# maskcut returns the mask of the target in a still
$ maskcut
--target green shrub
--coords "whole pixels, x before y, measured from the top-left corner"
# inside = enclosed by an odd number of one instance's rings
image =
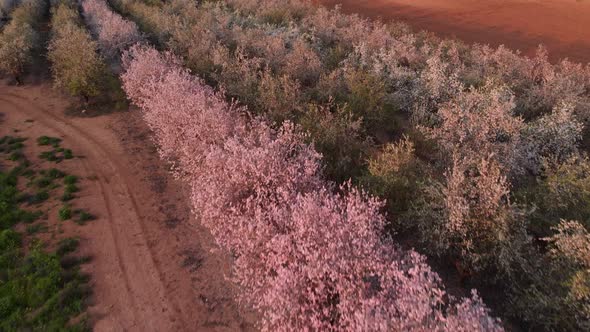
[[[590,229],[590,160],[586,157],[574,157],[560,164],[546,163],[544,175],[538,180],[522,187],[517,193],[517,198],[524,203],[536,207],[530,217],[530,228],[533,234],[539,237],[551,236],[551,228],[557,226],[561,219],[578,220],[586,227]]]
[[[50,145],[55,147],[55,146],[60,144],[62,140],[60,138],[44,136],[42,136],[37,139],[37,142],[39,146],[43,146]]]
[[[79,188],[74,184],[66,184],[65,188],[65,192],[70,193],[74,193],[79,191]]]
[[[3,319],[0,322],[0,331],[22,331],[26,330],[39,331],[84,331],[88,329],[83,322],[73,324],[73,318],[81,314],[84,309],[84,299],[89,293],[87,284],[88,280],[77,271],[80,261],[65,268],[60,265],[60,257],[54,254],[44,253],[38,246],[34,246],[27,256],[23,258],[17,254],[11,253],[0,256],[0,270],[5,271],[10,275],[9,279],[0,284],[0,314]],[[70,252],[77,246],[67,243],[62,248],[63,253]]]
[[[68,192],[64,192],[64,193],[61,197],[61,201],[66,202],[71,200],[75,198],[75,197],[72,193]]]
[[[0,252],[4,252],[16,249],[20,247],[21,243],[21,238],[20,234],[15,231],[11,229],[6,229],[1,231],[0,232]]]
[[[26,228],[27,234],[31,235],[34,234],[47,231],[48,228],[46,224],[42,223],[35,223],[37,224],[32,224],[27,226]]]
[[[364,133],[362,129],[362,121],[353,115],[348,108],[331,105],[325,106],[311,105],[301,120],[301,124],[304,130],[310,133],[313,138],[313,142],[317,150],[322,153],[326,166],[326,171],[330,178],[336,179],[339,181],[343,181],[360,174],[361,166],[369,150],[372,146],[372,142],[364,137]]]
[[[52,184],[52,181],[53,179],[49,177],[43,177],[38,179],[37,179],[35,183],[38,188],[45,188]]]
[[[56,155],[54,151],[47,151],[40,153],[39,156],[40,159],[44,159],[48,161],[58,161],[59,159]]]
[[[56,251],[56,252],[59,256],[63,256],[74,251],[78,248],[79,244],[79,240],[75,238],[67,238],[62,240],[58,243],[58,247]]]
[[[414,143],[406,137],[396,143],[385,145],[379,154],[369,160],[368,174],[361,178],[361,183],[365,184],[372,192],[380,197],[387,199],[390,214],[397,216],[409,210],[412,202],[418,194],[419,188],[418,183],[420,178],[424,176],[424,166],[416,156],[415,153]]]
[[[72,211],[70,207],[66,205],[67,206],[63,206],[58,212],[59,219],[63,221],[70,219],[72,216]]]
[[[71,159],[73,158],[73,154],[72,150],[68,149],[66,149],[63,151],[63,155],[64,159]]]
[[[77,221],[78,224],[82,225],[86,223],[88,221],[94,220],[96,217],[93,215],[85,211],[81,210],[80,212],[79,210],[79,215]]]
[[[32,204],[38,204],[43,202],[49,199],[49,194],[47,191],[43,190],[36,193],[31,197],[29,202]]]
[[[517,288],[513,296],[511,311],[517,317],[526,321],[533,330],[576,331],[589,330],[590,323],[590,234],[579,222],[562,220],[559,225],[553,228],[554,234],[550,237],[544,239],[548,245],[548,252],[539,262],[527,277],[528,283],[525,288]]]
[[[77,183],[78,179],[76,176],[72,175],[68,175],[64,177],[64,184],[68,185],[72,185]]]
[[[31,223],[35,221],[40,218],[43,214],[43,212],[39,211],[32,212],[30,211],[21,210],[20,213],[20,220],[25,223]]]
[[[53,168],[46,172],[44,172],[44,174],[48,177],[54,179],[62,178],[66,175],[61,171],[57,169]],[[42,173],[43,175],[43,171]]]

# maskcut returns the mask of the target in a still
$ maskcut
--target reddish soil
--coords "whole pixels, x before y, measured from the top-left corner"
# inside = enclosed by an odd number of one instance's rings
[[[386,21],[393,20],[403,20],[415,29],[431,31],[442,37],[454,37],[469,43],[489,44],[493,46],[504,45],[515,50],[520,50],[526,55],[532,55],[539,44],[544,44],[550,52],[550,57],[553,62],[566,57],[573,61],[585,63],[590,62],[590,0],[314,0],[329,7],[340,3],[344,12],[357,13],[368,17],[381,18]]]
[[[169,176],[165,165],[160,162],[146,127],[137,111],[118,113],[93,118],[67,117],[63,114],[69,103],[45,86],[10,87],[0,84],[0,111],[2,118],[1,133],[29,137],[28,146],[33,146],[36,138],[42,135],[62,137],[64,147],[71,148],[78,157],[59,167],[82,178],[75,205],[88,210],[98,218],[82,226],[64,222],[64,232],[81,237],[80,254],[93,256],[92,261],[83,269],[90,274],[93,293],[88,313],[95,331],[221,331],[254,330],[255,313],[238,306],[234,299],[235,289],[224,277],[230,273],[231,258],[215,246],[209,233],[194,218],[189,208],[185,188]]]

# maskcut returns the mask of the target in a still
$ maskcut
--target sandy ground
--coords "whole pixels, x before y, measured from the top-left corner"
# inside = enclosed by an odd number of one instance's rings
[[[0,84],[0,112],[4,116],[0,131],[10,133],[16,128],[20,137],[29,137],[29,146],[38,136],[45,135],[63,137],[63,146],[70,148],[80,157],[73,160],[66,171],[81,177],[81,190],[75,205],[86,208],[99,218],[83,226],[72,224],[65,230],[81,237],[80,254],[93,256],[93,260],[85,268],[92,278],[93,294],[88,312],[95,331],[226,331],[253,330],[255,315],[252,311],[240,308],[234,300],[235,288],[223,277],[230,273],[230,258],[215,247],[210,235],[191,215],[184,188],[168,175],[166,168],[159,160],[149,136],[149,131],[136,111],[126,112],[91,118],[75,118],[63,116],[68,103],[46,86],[10,87]]]
[[[370,17],[379,17],[387,21],[395,19],[404,21],[416,29],[431,31],[443,37],[455,37],[469,43],[489,44],[495,46],[503,44],[514,50],[520,50],[527,55],[533,54],[539,44],[544,44],[550,52],[550,57],[553,62],[566,57],[573,61],[585,63],[590,62],[590,0],[313,0],[331,7],[341,3],[344,12],[353,12]]]

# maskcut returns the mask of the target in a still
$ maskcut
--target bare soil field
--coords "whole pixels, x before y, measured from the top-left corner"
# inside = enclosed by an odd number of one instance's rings
[[[61,138],[64,144],[72,149],[77,157],[64,169],[81,177],[80,205],[87,207],[98,218],[82,226],[64,226],[64,232],[80,238],[80,253],[92,257],[84,272],[90,274],[93,294],[88,313],[95,331],[223,331],[252,330],[252,312],[240,309],[234,299],[235,288],[223,277],[230,272],[230,258],[216,248],[207,230],[200,226],[191,214],[182,188],[168,173],[165,165],[161,163],[149,136],[149,131],[136,110],[89,118],[64,116],[68,103],[47,86],[10,87],[0,84],[0,113],[2,117],[1,134],[17,134],[33,140],[42,135],[50,135]],[[49,220],[49,224],[60,223],[56,220]],[[34,156],[26,156],[38,162]]]
[[[469,43],[489,44],[493,46],[504,45],[515,50],[520,50],[526,55],[532,55],[539,44],[544,44],[550,52],[550,58],[553,62],[566,57],[573,61],[585,63],[590,62],[590,1],[583,0],[416,0],[315,0],[330,7],[340,3],[344,12],[360,14],[367,17],[378,17],[386,21],[394,19],[404,21],[417,30],[427,30],[443,37],[454,37]]]

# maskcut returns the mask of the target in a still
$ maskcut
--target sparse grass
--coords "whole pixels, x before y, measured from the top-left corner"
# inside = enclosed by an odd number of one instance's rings
[[[79,245],[78,238],[67,238],[59,241],[55,252],[48,252],[42,248],[51,243],[45,243],[34,235],[50,230],[45,211],[31,211],[20,207],[36,205],[40,209],[50,208],[51,213],[55,213],[53,202],[60,198],[52,196],[52,190],[63,185],[64,193],[62,200],[69,201],[75,198],[74,193],[79,191],[77,176],[69,175],[58,169],[34,170],[24,154],[26,138],[3,136],[0,140],[0,154],[4,154],[3,158],[14,160],[7,165],[17,165],[10,169],[0,168],[0,331],[87,331],[91,330],[84,312],[86,306],[85,302],[91,290],[88,285],[89,277],[80,273],[80,265],[89,262],[89,257],[78,257],[74,255]],[[52,146],[51,150],[40,154],[40,158],[58,162],[75,157],[72,150],[60,147],[61,139],[42,135],[36,140],[39,146]],[[80,225],[95,219],[93,215],[81,209],[72,210],[70,204],[64,204],[58,211],[58,216],[61,221],[72,219]],[[50,242],[58,241],[63,233],[62,223],[57,223],[57,231],[51,233]],[[20,223],[26,224],[21,234],[13,227]],[[31,243],[27,251],[24,247],[24,243]],[[25,187],[18,185],[25,178]],[[52,203],[40,205],[45,202]]]
[[[77,319],[85,310],[85,300],[91,291],[88,285],[89,278],[79,272],[79,266],[89,260],[85,258],[79,258],[71,255],[79,245],[78,239],[68,238],[61,240],[55,253],[44,252],[42,241],[34,238],[30,240],[31,246],[25,256],[23,236],[31,236],[48,230],[48,225],[44,222],[32,223],[44,214],[40,211],[28,211],[20,208],[19,204],[26,202],[37,204],[49,199],[49,193],[44,189],[32,195],[19,191],[17,182],[21,176],[33,180],[35,172],[28,169],[28,164],[21,164],[9,171],[0,171],[0,318],[0,331],[86,331],[90,329],[85,319]],[[50,186],[53,179],[63,177],[64,174],[56,170],[42,172],[43,176],[32,183],[44,188]],[[28,223],[25,234],[20,234],[11,227],[21,222]],[[1,138],[0,144],[6,143],[10,138]]]

